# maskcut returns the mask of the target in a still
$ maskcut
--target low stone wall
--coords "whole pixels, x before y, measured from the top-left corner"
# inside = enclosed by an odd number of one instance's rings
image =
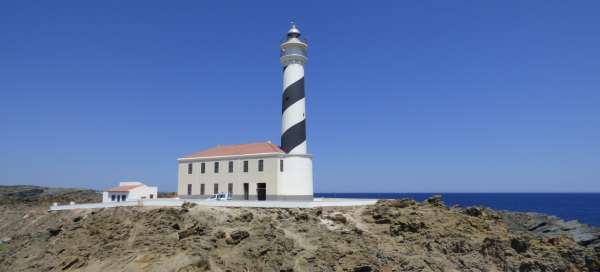
[[[176,199],[147,199],[141,200],[120,202],[98,203],[86,203],[82,204],[62,205],[53,205],[49,207],[50,211],[64,210],[81,209],[92,209],[107,208],[116,207],[139,206],[181,206],[184,202],[184,200]]]
[[[377,199],[344,199],[322,198],[316,198],[312,201],[276,201],[270,200],[264,201],[242,200],[219,201],[213,200],[183,199],[161,199],[118,202],[104,203],[96,203],[50,206],[49,211],[80,209],[92,209],[118,207],[135,206],[143,207],[144,206],[166,206],[175,207],[183,205],[186,202],[191,202],[201,206],[218,207],[246,207],[269,208],[310,208],[331,206],[331,207],[371,205],[376,203]]]

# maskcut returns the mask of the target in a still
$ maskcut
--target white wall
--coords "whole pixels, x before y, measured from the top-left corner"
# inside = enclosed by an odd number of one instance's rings
[[[135,185],[142,184],[143,186],[138,187],[134,188],[127,192],[110,192],[106,191],[102,193],[102,201],[105,203],[110,202],[122,202],[122,198],[123,194],[126,198],[125,202],[126,201],[136,201],[142,199],[150,199],[150,195],[152,195],[152,199],[156,199],[158,191],[157,187],[152,187],[144,185],[139,182],[120,182],[120,186]],[[113,194],[117,198],[113,201],[112,198]]]
[[[278,175],[280,154],[274,155],[252,156],[212,159],[180,160],[178,167],[178,195],[183,196],[187,196],[187,188],[188,184],[192,184],[192,195],[196,196],[200,196],[200,188],[203,183],[205,187],[205,192],[204,197],[208,197],[213,194],[214,183],[219,184],[218,192],[227,192],[229,183],[233,183],[233,194],[237,196],[243,196],[243,183],[249,183],[249,195],[256,198],[257,183],[266,183],[267,189],[267,195],[275,195],[277,192],[277,179]],[[258,161],[263,159],[263,172],[258,172]],[[234,165],[233,172],[229,174],[228,169],[229,161],[233,161]],[[243,171],[243,161],[249,161],[248,172]],[[214,162],[219,161],[219,172],[214,174]],[[190,162],[193,166],[192,174],[188,174],[188,165]],[[201,173],[201,163],[205,162],[205,173]]]
[[[129,200],[131,200],[150,199],[150,195],[152,195],[152,199],[156,199],[157,197],[157,187],[153,187],[145,186],[138,187],[131,190],[130,189],[129,196]]]
[[[123,202],[122,197],[125,196],[125,201],[129,201],[129,193],[127,192],[103,192],[103,202]],[[115,200],[114,201],[112,200],[112,196],[115,196]],[[106,198],[105,196],[106,194]]]
[[[287,154],[284,159],[284,171],[278,173],[279,175],[278,180],[277,195],[286,196],[313,196],[313,190],[312,163],[312,158],[305,155],[299,155]]]

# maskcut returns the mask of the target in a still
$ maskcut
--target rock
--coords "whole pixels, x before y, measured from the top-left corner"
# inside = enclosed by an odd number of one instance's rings
[[[401,198],[403,199],[398,199],[392,200],[388,202],[389,206],[397,208],[405,208],[416,204],[416,202],[414,199],[406,198]]]
[[[74,218],[73,219],[72,221],[74,222],[78,222],[81,221],[83,217],[82,216],[78,216]]]
[[[583,224],[576,221],[565,221],[557,217],[536,213],[506,212],[507,211],[499,212],[498,213],[500,220],[506,224],[510,231],[526,231],[545,237],[552,238],[564,235],[572,239],[581,245],[593,247],[596,246],[600,246],[600,227],[594,227]]]
[[[355,272],[369,272],[373,271],[373,268],[369,265],[365,264],[361,264],[361,265],[354,267],[353,270]]]
[[[485,256],[490,256],[495,257],[500,259],[504,259],[504,249],[505,247],[502,241],[497,238],[494,238],[486,237],[483,242],[480,251],[481,254]]]
[[[249,212],[244,212],[239,216],[238,220],[244,222],[251,222],[253,219],[253,213]]]
[[[586,267],[590,270],[588,271],[600,271],[600,257],[599,259],[597,255],[596,257],[590,256],[586,256],[584,260],[585,262]]]
[[[309,215],[306,213],[300,213],[296,215],[295,218],[298,221],[305,221],[309,220]]]
[[[50,235],[51,236],[55,236],[59,234],[62,230],[63,229],[57,228],[48,228],[47,230]]]
[[[201,235],[205,234],[205,229],[197,225],[195,225],[185,230],[178,232],[179,241],[180,240],[181,240],[191,236]]]
[[[384,209],[375,209],[372,214],[372,218],[374,219],[374,223],[379,224],[387,224],[391,223],[391,220]]]
[[[529,247],[529,243],[528,241],[521,238],[512,238],[511,241],[511,247],[518,253],[523,253],[527,251]]]
[[[472,248],[470,244],[469,244],[464,240],[459,240],[451,243],[450,244],[447,249],[451,252],[456,253],[466,253],[472,250]]]
[[[589,239],[586,247],[567,237],[565,233],[594,234],[593,227],[587,233],[574,222],[557,223],[549,219],[527,216],[513,218],[520,231],[512,231],[504,219],[493,219],[503,213],[481,207],[482,216],[467,211],[463,208],[438,208],[426,202],[411,205],[412,201],[388,200],[375,205],[351,207],[330,207],[310,209],[260,208],[194,208],[185,213],[182,208],[162,207],[128,207],[66,211],[47,213],[48,205],[28,206],[0,206],[0,220],[3,226],[0,238],[11,237],[12,241],[0,245],[0,271],[59,271],[74,261],[65,271],[94,271],[99,265],[109,267],[111,271],[144,270],[193,272],[202,271],[362,271],[543,271],[599,271],[600,245]],[[51,237],[48,227],[56,228],[57,236]],[[77,223],[73,219],[79,215],[83,218]]]
[[[234,245],[239,243],[243,240],[250,236],[249,232],[242,230],[237,230],[230,233],[230,236],[227,240],[226,238],[226,243],[229,244]]]
[[[209,260],[203,258],[191,264],[186,265],[178,269],[177,272],[190,272],[207,271],[211,271],[211,268]]]
[[[476,207],[469,207],[464,210],[464,213],[470,216],[476,217],[480,217],[484,214],[483,209],[484,208]]]
[[[315,217],[316,216],[318,217],[322,215],[323,211],[324,210],[320,207],[316,208],[314,208]]]
[[[72,259],[63,263],[64,265],[62,269],[63,270],[67,270],[74,266],[75,264],[79,262],[79,258],[76,258],[76,257]]]
[[[430,204],[434,206],[445,206],[444,202],[442,200],[442,196],[440,195],[434,195],[425,200],[428,204]]]
[[[542,271],[546,271],[548,270],[546,266],[536,261],[525,261],[520,264],[519,269],[520,272],[525,272]]]
[[[181,207],[184,209],[190,209],[197,206],[197,204],[192,202],[184,202]]]
[[[226,233],[224,231],[220,230],[219,230],[214,233],[214,237],[216,237],[218,239],[222,239],[226,237]]]
[[[426,225],[422,222],[409,222],[399,221],[390,226],[390,234],[393,236],[397,236],[404,232],[408,232],[417,233],[422,229],[426,228]]]
[[[328,216],[328,219],[332,220],[334,222],[338,223],[345,224],[347,223],[347,219],[343,214],[337,213],[332,216]]]
[[[392,221],[388,218],[377,218],[379,219],[375,219],[374,223],[379,224],[390,224],[391,222]]]

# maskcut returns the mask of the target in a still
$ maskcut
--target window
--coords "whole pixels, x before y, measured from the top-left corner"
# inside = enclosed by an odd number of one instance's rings
[[[280,160],[280,166],[279,164],[280,168],[280,172],[283,172],[284,170],[284,161],[282,160]]]
[[[204,174],[205,172],[205,164],[203,161],[201,164],[201,173]]]
[[[201,184],[200,187],[201,185],[200,190],[200,194],[203,195],[205,194],[205,184]]]
[[[214,186],[214,194],[218,194],[218,183],[215,183]]]
[[[115,201],[115,195],[112,195],[111,197],[111,201]]]
[[[229,183],[228,186],[228,192],[230,196],[233,195],[233,183]]]
[[[219,171],[219,162],[215,162],[214,165],[214,173],[218,173]]]
[[[244,200],[249,200],[249,183],[245,183],[243,184],[244,196]]]
[[[244,161],[243,164],[243,172],[248,172],[248,161]]]
[[[187,195],[191,195],[192,193],[192,184],[188,184],[187,187]]]
[[[193,166],[190,162],[188,165],[188,174],[192,174],[193,168]]]
[[[258,171],[261,172],[262,172],[264,167],[263,165],[263,163],[264,165],[263,160],[259,160],[258,163]]]
[[[229,161],[228,166],[228,172],[231,173],[233,172],[233,161]]]
[[[122,195],[122,201],[126,201],[126,195]]]

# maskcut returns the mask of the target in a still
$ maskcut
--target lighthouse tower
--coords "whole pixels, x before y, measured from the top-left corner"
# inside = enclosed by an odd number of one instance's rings
[[[312,156],[307,153],[306,117],[305,106],[306,104],[304,82],[304,65],[307,61],[307,42],[301,36],[301,32],[293,22],[284,41],[280,46],[280,61],[283,67],[282,121],[281,136],[281,148],[286,154],[284,158],[285,171],[280,172],[280,183],[277,190],[280,195],[294,195],[290,198],[312,199],[313,193],[312,166]]]
[[[283,82],[282,115],[281,147],[284,152],[291,154],[307,154],[306,131],[305,100],[304,81],[304,65],[307,60],[307,44],[304,40],[300,38],[301,33],[294,23],[288,32],[286,40],[281,45],[281,51],[280,60],[283,67]]]

